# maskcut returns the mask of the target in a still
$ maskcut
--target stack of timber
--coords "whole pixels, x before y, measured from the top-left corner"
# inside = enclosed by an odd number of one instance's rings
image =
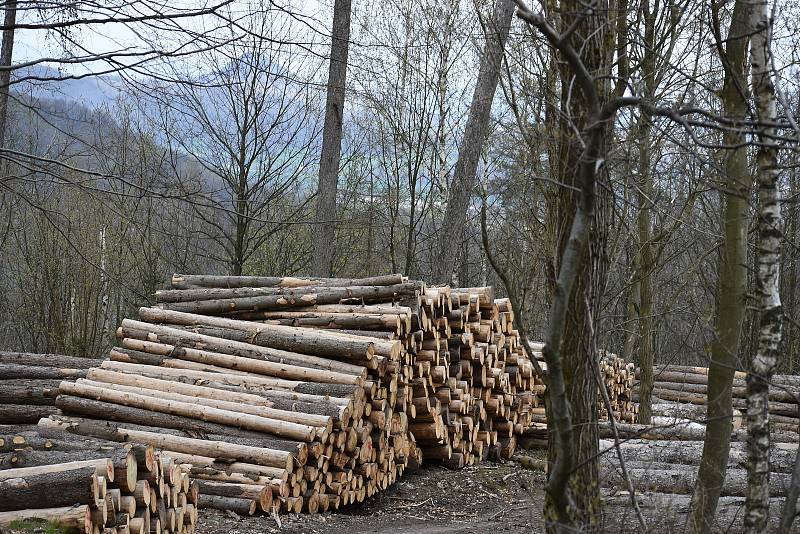
[[[605,439],[600,439],[600,479],[606,495],[605,509],[607,517],[632,517],[630,497],[627,483],[623,477],[619,454],[623,457],[628,475],[636,491],[636,499],[646,516],[658,517],[659,521],[680,524],[686,519],[703,450],[703,431],[696,431],[697,423],[686,422],[647,431],[643,425],[619,425],[620,441],[618,452],[608,427],[603,428],[601,434]],[[747,492],[747,437],[744,429],[733,433],[725,481],[722,487],[720,504],[715,517],[717,531],[740,532],[743,525],[744,503]],[[791,478],[798,447],[796,434],[773,434],[770,455],[770,531],[775,529],[784,500],[791,485]]]
[[[598,364],[600,372],[610,403],[615,421],[634,422],[639,411],[638,404],[633,401],[632,389],[635,379],[635,365],[610,352],[600,349],[598,353]],[[536,375],[533,390],[536,396],[534,406],[543,408],[537,409],[533,421],[537,424],[532,427],[544,430],[547,420],[544,412],[545,394],[546,389],[544,379]],[[544,344],[539,342],[529,342],[530,352],[538,361],[544,371],[547,367],[542,354]],[[600,396],[598,402],[598,414],[601,421],[609,419],[609,413],[603,400]]]
[[[139,320],[124,320],[118,330],[119,344],[101,364],[73,382],[62,382],[56,404],[63,414],[49,419],[74,433],[153,445],[183,463],[191,464],[191,476],[199,481],[202,495],[226,496],[228,500],[201,498],[199,505],[231,509],[232,500],[261,499],[258,489],[267,488],[277,510],[313,513],[359,502],[392,484],[406,469],[418,467],[424,459],[457,468],[488,458],[511,457],[518,437],[533,420],[536,400],[533,365],[524,357],[508,300],[494,298],[492,288],[429,287],[396,274],[357,280],[174,275],[171,289],[157,292],[157,306],[140,310]],[[248,513],[242,505],[233,511]]]
[[[158,454],[153,447],[119,443],[68,434],[58,422],[43,418],[41,425],[26,428],[7,426],[0,427],[0,527],[9,527],[20,523],[41,522],[89,534],[144,534],[168,532],[193,533],[197,519],[198,487],[189,481],[189,467],[164,454]]]
[[[232,335],[218,319],[198,318],[185,326],[195,332],[264,344],[283,349],[292,348],[270,340],[269,328],[289,327],[298,335],[306,329],[370,339],[378,346],[397,341],[400,356],[378,351],[380,357],[392,356],[389,372],[371,370],[370,379],[388,390],[388,396],[378,396],[381,407],[386,399],[386,410],[404,415],[400,419],[408,422],[408,436],[418,444],[424,458],[457,468],[491,457],[510,457],[516,448],[516,438],[534,418],[534,367],[524,356],[508,299],[495,299],[492,287],[465,288],[427,287],[422,281],[409,281],[398,274],[364,280],[271,278],[174,275],[173,289],[156,293],[161,310],[248,320],[248,336]]]
[[[655,404],[680,403],[699,406],[705,406],[707,398],[708,368],[671,365],[657,365],[654,369],[654,385],[652,396]],[[774,432],[800,432],[800,412],[798,412],[798,399],[800,395],[800,376],[790,375],[775,375],[771,381],[769,397],[770,425]],[[742,423],[742,414],[746,412],[746,372],[736,371],[732,391],[735,413],[734,426],[738,428]],[[696,421],[705,418],[705,408],[694,413]],[[633,392],[634,398],[638,401],[638,390],[639,386],[638,381],[634,386]],[[685,412],[688,408],[682,408]]]
[[[55,405],[59,382],[66,378],[77,378],[85,376],[87,369],[99,365],[102,360],[56,354],[40,354],[0,351],[0,425],[9,425],[35,423],[41,418],[57,412]]]

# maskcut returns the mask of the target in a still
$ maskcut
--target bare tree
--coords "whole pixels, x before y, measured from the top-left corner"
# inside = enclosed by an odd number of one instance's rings
[[[499,80],[503,51],[509,33],[514,10],[514,0],[496,0],[493,18],[486,28],[486,41],[470,110],[453,175],[448,192],[447,205],[438,240],[436,252],[439,260],[434,263],[433,281],[440,283],[450,283],[459,253],[468,207],[475,185],[477,168],[487,135],[492,103]]]
[[[335,221],[337,217],[337,191],[341,152],[343,110],[345,101],[345,88],[350,34],[351,4],[350,0],[335,0],[334,7],[329,72],[327,86],[327,94],[319,171],[319,182],[316,203],[316,214],[313,234],[312,274],[319,276],[332,276],[335,256]]]
[[[4,10],[4,28],[2,34],[2,45],[0,48],[0,67],[4,67],[0,72],[0,147],[5,143],[7,119],[8,115],[8,104],[10,88],[11,70],[10,68],[12,63],[14,39],[14,29],[16,22],[17,5],[16,0],[7,0]]]
[[[755,118],[760,122],[757,139],[759,146],[756,160],[758,195],[757,287],[760,302],[759,332],[758,347],[747,376],[748,480],[748,488],[743,526],[747,532],[766,532],[769,518],[770,441],[769,414],[769,385],[777,365],[782,336],[782,307],[780,293],[780,255],[783,236],[782,200],[779,185],[778,143],[775,138],[776,131],[777,105],[772,75],[772,25],[768,3],[764,0],[752,3],[750,27],[752,31],[750,53],[752,93],[755,101]]]
[[[726,128],[723,134],[726,155],[722,188],[724,203],[723,220],[724,232],[718,264],[718,305],[708,378],[706,429],[703,453],[692,503],[692,527],[697,532],[710,532],[718,500],[724,483],[730,447],[730,436],[732,420],[732,385],[739,352],[741,331],[745,310],[747,247],[746,233],[748,217],[748,198],[752,180],[748,166],[743,134],[735,128]],[[734,124],[746,118],[748,93],[746,75],[749,34],[749,0],[737,0],[734,5],[727,39],[723,40],[721,33],[721,19],[718,4],[712,4],[715,38],[724,69],[724,84],[721,94],[724,116]]]

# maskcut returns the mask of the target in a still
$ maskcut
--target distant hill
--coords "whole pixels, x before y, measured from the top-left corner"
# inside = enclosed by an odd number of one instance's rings
[[[63,73],[56,69],[42,65],[38,65],[14,71],[14,79],[23,81],[12,84],[12,91],[18,94],[25,95],[29,98],[53,100],[63,99],[73,101],[87,107],[95,107],[113,103],[119,98],[121,83],[121,78],[114,76],[90,76],[78,79],[62,79],[70,77],[70,73]]]

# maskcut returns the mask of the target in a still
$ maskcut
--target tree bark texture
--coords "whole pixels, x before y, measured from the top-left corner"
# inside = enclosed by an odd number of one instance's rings
[[[350,32],[351,0],[335,0],[334,5],[332,39],[326,101],[326,106],[319,171],[319,182],[316,203],[316,212],[313,237],[312,273],[319,276],[331,276],[334,270],[335,252],[335,221],[337,217],[337,200],[338,178],[340,165],[343,117]]]
[[[723,236],[717,270],[718,282],[715,333],[709,366],[707,421],[703,459],[700,466],[692,505],[691,524],[694,532],[710,532],[720,491],[724,483],[729,450],[732,412],[731,389],[739,353],[742,322],[745,310],[748,210],[747,202],[751,184],[746,149],[741,146],[744,141],[742,134],[731,128],[723,134],[724,145],[731,147],[725,153],[723,184]],[[737,0],[734,5],[723,60],[725,73],[722,97],[724,115],[734,121],[745,119],[747,110],[746,52],[749,39],[748,0]]]
[[[783,315],[780,294],[780,252],[783,234],[783,225],[778,177],[778,147],[774,137],[778,131],[770,124],[777,120],[777,107],[771,67],[771,19],[767,0],[752,3],[751,12],[751,55],[752,91],[756,104],[756,116],[760,123],[758,135],[757,172],[758,196],[757,287],[760,305],[758,346],[747,377],[747,427],[749,435],[748,486],[744,523],[746,532],[766,532],[768,525],[770,497],[770,418],[769,385],[777,364],[781,342]]]
[[[449,189],[445,213],[439,233],[437,252],[437,259],[434,263],[433,282],[447,284],[451,282],[462,241],[462,234],[467,217],[467,212],[475,185],[478,163],[488,134],[491,109],[499,79],[505,44],[509,33],[515,5],[513,0],[496,0],[493,17],[486,27],[486,41],[484,47],[478,76],[462,141],[459,147],[459,153]]]

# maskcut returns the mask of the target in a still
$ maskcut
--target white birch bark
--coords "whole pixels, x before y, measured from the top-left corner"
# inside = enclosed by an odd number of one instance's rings
[[[760,301],[760,318],[758,347],[747,378],[748,476],[748,488],[744,520],[746,533],[765,532],[768,527],[770,462],[769,455],[770,442],[768,401],[770,380],[775,370],[781,338],[782,312],[779,289],[780,253],[782,238],[781,202],[778,179],[778,151],[775,139],[776,99],[770,68],[771,23],[767,0],[758,0],[752,5],[751,18],[751,83],[758,123],[757,139],[759,146],[757,158],[758,214],[757,274],[758,293]]]

